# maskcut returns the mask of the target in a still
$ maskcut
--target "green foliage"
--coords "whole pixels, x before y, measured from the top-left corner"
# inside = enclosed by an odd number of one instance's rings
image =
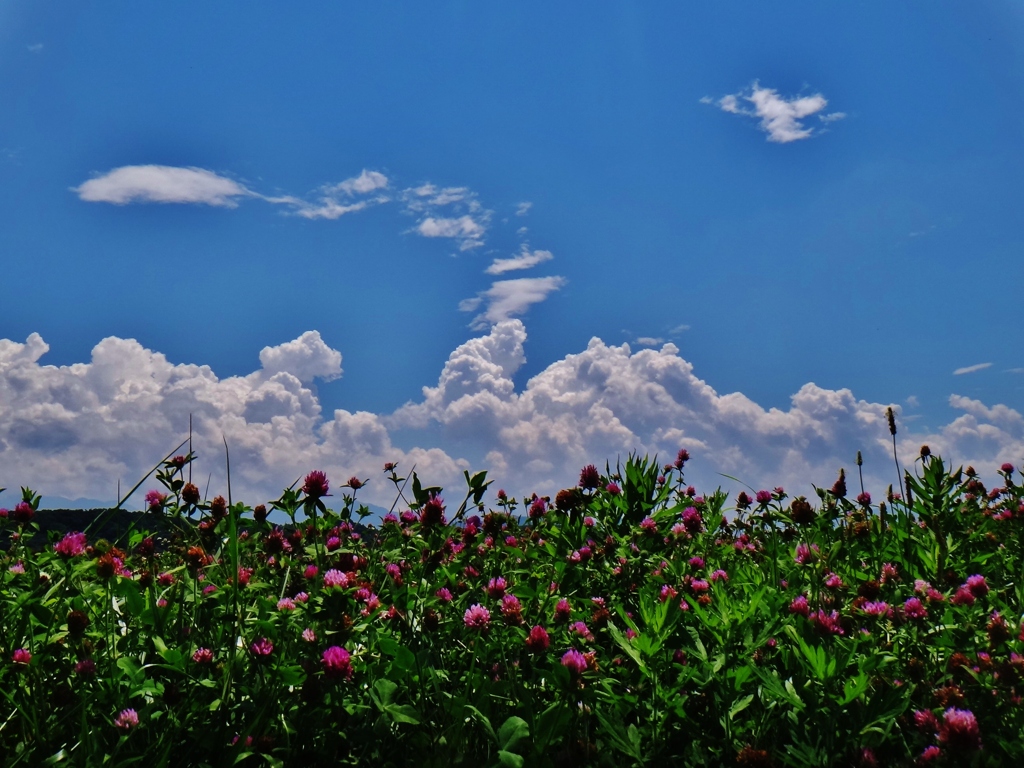
[[[936,765],[1011,765],[1024,763],[1024,635],[1021,630],[1024,490],[1004,467],[1005,488],[987,490],[971,471],[951,470],[938,457],[924,456],[906,480],[910,499],[850,500],[842,487],[819,491],[817,509],[776,489],[730,506],[721,490],[702,497],[686,486],[680,469],[634,455],[604,474],[598,487],[560,495],[564,510],[544,499],[522,498],[523,520],[512,514],[520,503],[499,493],[496,510],[486,510],[487,473],[465,473],[466,492],[459,506],[437,515],[442,489],[387,467],[399,511],[375,528],[353,524],[360,481],[351,479],[337,511],[293,483],[272,506],[292,521],[278,528],[241,503],[185,501],[189,456],[164,459],[153,472],[167,492],[146,502],[169,522],[160,537],[134,530],[115,543],[67,538],[33,549],[28,542],[40,534],[37,493],[21,489],[31,513],[0,517],[0,757],[3,765],[178,765],[239,765],[520,766],[763,765],[811,766],[859,764],[912,765],[928,746],[940,747]]]

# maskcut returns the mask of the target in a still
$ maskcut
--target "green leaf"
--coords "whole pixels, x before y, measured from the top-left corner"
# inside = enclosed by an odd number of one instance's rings
[[[394,723],[406,723],[414,725],[418,725],[421,721],[418,712],[410,705],[402,705],[390,704],[385,706],[385,710]]]
[[[867,690],[869,683],[869,679],[867,675],[861,674],[854,678],[848,679],[844,685],[844,698],[839,702],[841,706],[845,706],[856,699]]]
[[[142,613],[145,607],[145,601],[136,584],[129,580],[119,580],[115,589],[117,595],[123,599],[124,603],[131,615],[136,616]]]
[[[394,667],[402,671],[408,671],[414,669],[416,664],[416,657],[410,649],[404,646],[400,646],[395,656]]]
[[[465,707],[470,713],[472,717],[478,721],[485,729],[494,741],[500,746],[497,735],[494,731],[487,717],[482,712],[472,705],[466,704]]]
[[[571,716],[570,712],[561,702],[555,702],[534,718],[534,726],[533,730],[535,747],[540,753],[544,753],[549,743],[563,731]]]
[[[524,764],[524,759],[522,756],[503,750],[498,751],[499,765],[503,768],[522,768]]]
[[[497,739],[499,748],[503,750],[512,750],[520,741],[529,737],[529,726],[527,722],[521,718],[516,716],[510,716],[502,725],[499,730]]]
[[[394,694],[398,687],[397,684],[387,679],[382,678],[376,681],[371,692],[371,696],[378,707],[382,712],[391,702]]]
[[[133,684],[137,685],[144,681],[145,677],[144,673],[137,663],[132,658],[125,656],[118,658],[116,664],[128,677]]]
[[[734,702],[729,711],[728,716],[730,721],[734,719],[736,715],[743,711],[750,705],[754,698],[753,694],[745,696]]]
[[[283,665],[277,668],[277,672],[283,684],[287,686],[298,687],[305,681],[305,674],[300,665]]]
[[[644,674],[647,675],[647,668],[642,659],[639,651],[614,624],[607,624],[610,633],[615,641],[637,665]]]

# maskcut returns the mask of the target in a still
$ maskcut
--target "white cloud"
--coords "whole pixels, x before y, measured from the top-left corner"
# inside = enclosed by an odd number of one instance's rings
[[[141,165],[137,166],[122,166],[90,180],[73,189],[84,202],[101,202],[123,205],[130,203],[157,203],[200,204],[233,208],[237,206],[236,198],[253,195],[248,189],[233,180],[204,169],[192,167],[176,167],[157,165]]]
[[[583,464],[617,460],[633,450],[670,459],[684,446],[694,455],[686,477],[703,491],[713,489],[729,473],[756,487],[784,486],[790,493],[809,493],[811,483],[827,487],[841,465],[851,470],[856,451],[863,451],[866,483],[876,499],[895,478],[885,404],[857,399],[849,389],[829,390],[808,382],[792,396],[788,409],[764,408],[741,393],[720,393],[698,377],[673,344],[635,351],[593,338],[584,350],[553,362],[517,389],[513,379],[525,363],[526,328],[516,319],[501,322],[452,351],[434,386],[424,387],[422,398],[389,415],[339,410],[325,416],[311,380],[340,376],[341,356],[313,332],[260,352],[261,368],[245,376],[220,378],[207,366],[175,364],[131,339],[107,338],[96,345],[88,362],[62,366],[40,364],[49,346],[35,333],[23,343],[0,339],[0,486],[29,485],[48,495],[100,498],[111,497],[118,478],[129,486],[184,437],[192,413],[201,486],[212,471],[211,493],[224,493],[222,434],[231,447],[233,495],[253,503],[276,497],[282,488],[313,468],[325,469],[335,488],[352,475],[372,478],[361,499],[390,506],[392,490],[379,480],[384,461],[392,461],[458,493],[463,469],[489,469],[497,484],[518,495],[534,491],[547,495],[574,483]],[[953,395],[948,403],[961,414],[940,429],[916,431],[900,413],[899,454],[909,467],[923,442],[945,458],[990,473],[1005,460],[1019,463],[1024,454],[1024,416],[1010,407]],[[445,446],[398,447],[391,440],[392,428],[413,436],[416,429],[440,429]]]
[[[987,363],[982,363],[959,368],[953,371],[953,375],[961,375],[973,373],[982,370],[986,369],[992,366],[992,362],[985,362]]]
[[[289,202],[295,208],[294,213],[298,216],[309,219],[321,219],[334,220],[346,214],[360,211],[375,203],[386,202],[386,198],[373,201],[361,201],[349,204],[344,204],[325,196],[316,203],[308,203],[304,201]]]
[[[27,46],[27,50],[33,53],[40,53],[44,48],[44,43],[35,43]]]
[[[905,401],[909,407],[916,408],[920,406],[919,400],[916,396],[912,395],[907,397]]]
[[[665,339],[661,337],[640,336],[635,339],[635,341],[638,345],[646,347],[653,347],[658,346],[664,343]]]
[[[259,356],[263,372],[269,375],[281,372],[288,372],[293,374],[303,383],[311,382],[316,377],[328,382],[342,376],[342,357],[341,353],[328,347],[317,331],[307,331],[295,340],[273,347],[269,346],[262,349]]]
[[[460,252],[483,246],[493,212],[482,207],[475,192],[466,187],[452,187],[440,188],[429,182],[416,187],[407,188],[401,192],[400,197],[405,206],[405,213],[418,217],[417,224],[410,231],[429,238],[449,238],[457,241]]]
[[[669,336],[675,336],[680,335],[690,330],[691,326],[687,324],[680,324],[669,330]]]
[[[379,172],[363,169],[360,175],[346,180],[336,185],[332,190],[342,192],[349,195],[364,194],[387,187],[389,182],[388,178],[383,174]]]
[[[338,410],[325,418],[311,380],[336,378],[341,372],[341,354],[327,346],[313,330],[290,342],[260,351],[261,368],[246,376],[218,378],[210,367],[173,363],[131,339],[106,338],[94,347],[90,361],[67,366],[40,365],[39,360],[49,348],[36,333],[22,344],[0,339],[0,486],[31,485],[47,495],[112,497],[117,480],[130,487],[158,460],[186,436],[191,413],[201,489],[212,472],[211,493],[225,493],[221,436],[226,436],[231,450],[233,495],[254,503],[277,497],[283,487],[313,468],[324,469],[337,487],[352,475],[378,480],[384,461],[399,461],[406,470],[416,463],[425,476],[436,474],[453,484],[470,465],[435,448],[401,449],[393,445],[380,417],[372,413]],[[362,498],[390,506],[392,490],[382,482],[371,482]]]
[[[353,197],[388,188],[389,180],[383,173],[363,169],[359,176],[353,177],[336,184],[327,184],[319,188],[314,202],[291,196],[274,197],[260,196],[268,202],[286,205],[292,207],[295,215],[308,219],[320,219],[335,220],[346,214],[361,211],[369,207],[389,202],[390,198],[385,194],[380,193],[372,197],[353,201]]]
[[[386,188],[389,182],[384,174],[364,169],[360,175],[335,184],[321,186],[314,202],[291,195],[268,196],[253,191],[233,180],[202,168],[152,165],[118,167],[73,189],[83,201],[118,204],[145,203],[201,204],[231,208],[237,207],[239,199],[250,197],[290,208],[294,214],[304,218],[333,220],[347,214],[390,201],[384,194],[353,201],[353,197]]]
[[[807,126],[800,120],[822,112],[829,102],[820,94],[787,98],[783,97],[774,89],[761,87],[756,79],[748,89],[722,97],[716,101],[708,97],[701,98],[701,103],[714,104],[727,113],[759,118],[759,127],[768,134],[768,142],[787,143],[811,137],[814,129]],[[826,124],[845,118],[845,113],[835,112],[828,114],[819,114],[819,119]]]
[[[757,487],[782,485],[793,492],[809,493],[811,484],[830,485],[840,465],[850,469],[857,449],[865,456],[865,476],[877,497],[894,478],[885,404],[857,400],[849,389],[829,390],[807,383],[792,397],[789,409],[764,408],[740,393],[721,394],[697,377],[673,344],[632,353],[627,345],[610,346],[595,337],[584,351],[555,362],[529,380],[520,393],[511,379],[524,360],[525,330],[519,320],[495,324],[486,337],[469,341],[453,352],[436,386],[425,388],[423,400],[400,408],[387,422],[399,428],[439,423],[458,446],[485,443],[488,466],[505,467],[504,485],[547,494],[573,481],[582,464],[624,457],[632,450],[672,458],[679,447],[687,447],[696,459],[687,477],[711,488],[723,481],[718,472],[736,476]],[[934,452],[981,469],[1024,455],[1024,419],[1007,406],[986,407],[978,402],[954,396],[950,405],[967,413],[937,432],[911,432],[901,414],[899,449],[903,462],[912,463],[921,443],[929,443]]]
[[[533,205],[533,203],[528,201],[518,203],[516,211],[516,216],[526,216]]]
[[[530,306],[544,301],[550,294],[565,285],[566,279],[560,276],[534,278],[520,278],[494,282],[488,290],[481,292],[476,299],[467,299],[460,303],[460,309],[467,311],[474,311],[482,301],[486,301],[487,306],[484,312],[474,318],[470,326],[478,330],[523,314]]]
[[[538,250],[531,251],[524,245],[518,255],[510,258],[495,259],[485,271],[488,274],[496,275],[511,271],[527,269],[554,258],[550,251]]]
[[[463,250],[478,245],[485,231],[483,227],[470,216],[466,215],[456,218],[441,218],[427,217],[417,225],[416,230],[422,236],[432,238],[458,238],[464,241]]]

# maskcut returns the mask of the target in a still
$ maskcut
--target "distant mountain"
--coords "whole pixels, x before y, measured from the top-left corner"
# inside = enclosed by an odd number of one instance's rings
[[[81,497],[74,499],[58,496],[42,496],[39,508],[54,510],[60,509],[81,510],[107,509],[115,506],[117,502],[113,499],[101,500]],[[13,502],[9,498],[5,498],[6,503],[11,504],[16,503],[18,499]],[[144,502],[140,497],[139,506]],[[133,504],[129,503],[129,510]]]
[[[39,505],[40,510],[91,510],[108,509],[116,506],[116,499],[103,500],[81,497],[73,499],[60,496],[43,496]],[[368,524],[378,524],[384,515],[388,513],[388,508],[372,504],[365,504],[372,514],[365,519]],[[145,503],[140,493],[137,500],[134,495],[125,505],[126,509],[132,511],[141,510]],[[0,506],[11,508],[21,499],[17,494],[11,494],[9,488]],[[273,515],[275,522],[278,516],[282,518],[280,522],[287,518],[282,515]]]

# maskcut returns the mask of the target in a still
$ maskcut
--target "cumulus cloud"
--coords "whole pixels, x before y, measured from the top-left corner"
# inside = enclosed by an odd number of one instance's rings
[[[329,347],[322,339],[318,331],[307,331],[295,340],[276,346],[267,346],[262,349],[259,356],[263,372],[269,375],[281,372],[293,373],[302,383],[309,383],[315,378],[330,381],[340,377],[342,373],[342,356],[340,352]]]
[[[386,188],[389,182],[387,177],[383,174],[379,172],[363,169],[360,175],[346,180],[333,187],[334,191],[341,192],[349,195],[364,194],[380,189]]]
[[[423,400],[400,408],[387,422],[397,428],[441,424],[449,438],[465,445],[487,442],[486,466],[505,468],[504,484],[545,493],[572,482],[583,463],[624,456],[633,451],[671,457],[684,446],[696,457],[689,478],[712,487],[723,481],[719,473],[734,475],[756,487],[782,485],[793,492],[810,493],[810,484],[830,485],[840,465],[849,468],[857,449],[865,456],[865,475],[879,493],[895,477],[886,419],[887,404],[858,400],[849,389],[829,390],[808,382],[791,398],[789,409],[764,408],[741,393],[720,393],[698,377],[673,344],[632,352],[628,345],[614,346],[593,338],[585,351],[558,360],[529,380],[522,391],[517,392],[512,378],[524,361],[525,329],[518,319],[496,324],[485,337],[467,342],[452,353],[435,387],[424,388]],[[912,432],[904,422],[900,436],[900,455],[911,465],[921,443],[930,443],[934,452],[980,468],[1024,457],[1024,424],[1019,413],[1005,406],[990,406],[955,395],[949,403],[965,414],[936,432]]]
[[[822,113],[828,103],[822,94],[785,98],[774,89],[763,87],[755,80],[748,88],[737,93],[726,95],[717,100],[706,97],[701,99],[702,103],[713,104],[728,113],[757,118],[761,129],[767,134],[768,142],[787,143],[812,137],[814,129],[805,125],[802,120],[813,115],[818,115],[819,120],[826,124],[846,117],[843,112]]]
[[[784,486],[791,494],[811,492],[810,484],[829,486],[841,465],[851,470],[855,453],[862,450],[867,488],[878,496],[896,477],[886,419],[887,404],[858,399],[849,389],[827,389],[807,382],[791,398],[787,408],[764,408],[740,392],[720,393],[698,376],[672,343],[638,351],[592,339],[584,350],[555,361],[518,387],[514,380],[525,364],[526,329],[519,319],[503,320],[453,350],[434,385],[423,388],[421,397],[388,414],[341,410],[325,415],[311,382],[341,375],[341,355],[313,332],[260,352],[260,368],[245,376],[219,378],[210,367],[176,363],[130,339],[106,338],[96,345],[89,361],[61,367],[41,364],[49,346],[35,333],[21,343],[0,339],[0,486],[30,485],[49,495],[101,498],[112,496],[117,478],[130,485],[184,437],[191,413],[202,485],[212,471],[211,493],[224,492],[222,434],[231,446],[233,493],[253,503],[276,497],[282,488],[312,468],[325,469],[336,485],[353,475],[378,479],[384,461],[394,461],[447,488],[460,487],[463,469],[485,469],[510,492],[550,494],[574,482],[582,465],[624,458],[633,450],[669,459],[683,446],[693,455],[686,479],[705,490],[724,482],[721,473],[735,476],[755,487]],[[960,414],[938,429],[917,430],[900,414],[899,455],[911,467],[921,443],[953,462],[990,471],[1006,460],[1019,464],[1024,456],[1024,416],[1012,408],[952,394],[948,404]],[[388,507],[393,499],[389,487],[373,481],[359,497]],[[412,443],[421,429],[431,436],[410,449],[396,445],[391,435],[397,429]]]
[[[550,251],[542,250],[530,251],[528,247],[524,245],[519,254],[511,258],[495,259],[485,271],[488,274],[496,275],[511,271],[527,269],[554,258]]]
[[[986,369],[992,366],[992,362],[986,362],[959,368],[958,368],[953,371],[953,375],[961,375],[973,373],[982,370]]]
[[[211,493],[224,492],[222,434],[229,442],[232,460],[232,488],[236,496],[256,501],[274,498],[297,477],[314,468],[325,469],[338,485],[351,476],[378,478],[384,461],[399,461],[407,470],[414,464],[427,475],[436,474],[452,484],[469,465],[433,447],[402,450],[393,445],[379,415],[339,410],[325,417],[311,380],[330,380],[341,374],[341,353],[328,347],[314,330],[284,344],[266,347],[259,353],[261,368],[245,376],[219,378],[210,367],[175,363],[131,339],[107,338],[96,344],[89,362],[60,367],[39,364],[49,346],[35,333],[23,343],[0,339],[0,486],[29,485],[50,496],[112,498],[118,478],[130,487],[158,460],[186,436],[191,414],[203,488],[208,472],[213,474]],[[391,490],[381,483],[371,483],[363,499],[391,506]]]
[[[470,326],[479,331],[491,325],[525,313],[530,306],[544,301],[553,292],[560,289],[566,282],[565,278],[560,276],[533,278],[520,278],[493,282],[491,287],[474,298],[464,300],[458,307],[463,311],[473,311],[486,301],[486,310],[474,318]]]
[[[120,205],[132,203],[158,203],[197,204],[233,208],[237,206],[237,199],[253,195],[248,189],[233,180],[201,168],[154,165],[121,166],[71,189],[85,202],[102,202]]]
[[[415,229],[417,233],[425,237],[434,238],[457,238],[460,242],[460,249],[465,250],[481,245],[485,228],[471,216],[464,215],[457,218],[427,217],[418,224]]]

